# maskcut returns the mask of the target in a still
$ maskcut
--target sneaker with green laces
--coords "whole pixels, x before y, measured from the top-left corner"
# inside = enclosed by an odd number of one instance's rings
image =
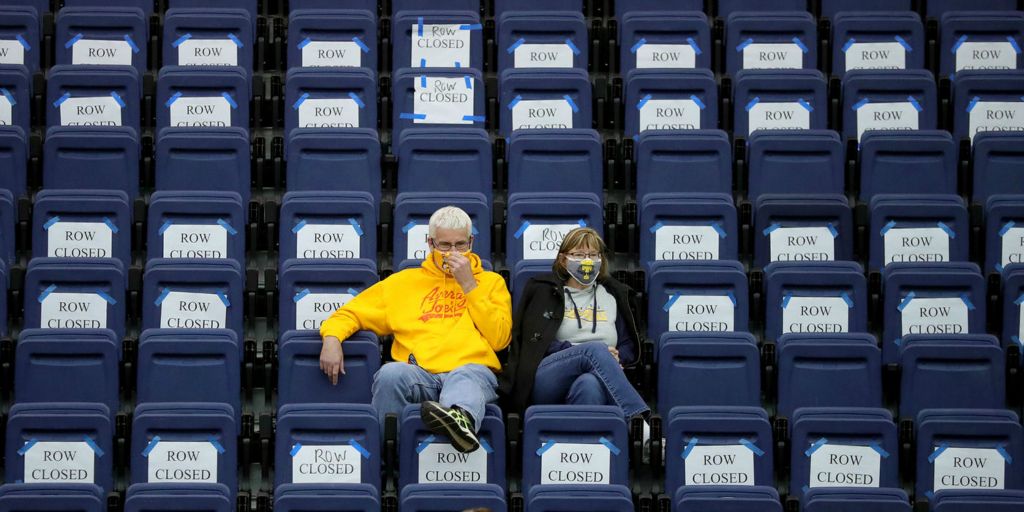
[[[478,449],[480,445],[476,435],[472,416],[458,407],[446,408],[437,402],[427,401],[421,404],[421,417],[429,430],[434,434],[447,436],[451,441],[452,446],[462,453],[469,453]]]

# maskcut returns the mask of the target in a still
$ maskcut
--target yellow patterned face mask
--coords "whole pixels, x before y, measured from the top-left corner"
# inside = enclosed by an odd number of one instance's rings
[[[594,283],[601,267],[601,260],[588,258],[580,260],[566,257],[566,268],[570,275],[578,282],[582,285],[588,286]]]

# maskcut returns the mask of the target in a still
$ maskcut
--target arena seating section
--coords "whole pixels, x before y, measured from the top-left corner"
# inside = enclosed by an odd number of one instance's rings
[[[484,506],[493,511],[826,512],[1004,512],[1024,510],[1024,431],[1021,424],[1024,275],[1024,1],[1007,0],[483,0],[0,0],[0,284],[0,425],[4,475],[0,511],[445,511]],[[390,340],[361,331],[344,343],[346,375],[333,387],[318,369],[320,321],[377,280],[419,263],[426,253],[427,218],[436,208],[452,204],[474,219],[475,252],[505,277],[516,302],[528,278],[547,271],[563,234],[580,224],[600,230],[613,253],[612,273],[637,291],[646,338],[641,363],[626,373],[653,407],[648,444],[641,425],[609,406],[535,406],[520,416],[491,405],[483,422],[481,450],[462,456],[424,427],[415,406],[381,424],[369,403],[371,377],[390,357]]]

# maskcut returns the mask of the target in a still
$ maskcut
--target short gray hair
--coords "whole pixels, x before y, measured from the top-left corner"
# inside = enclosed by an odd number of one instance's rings
[[[464,229],[468,237],[472,236],[472,221],[468,214],[460,208],[453,206],[446,206],[439,209],[432,214],[429,220],[428,233],[430,238],[435,238],[437,228],[454,230]]]

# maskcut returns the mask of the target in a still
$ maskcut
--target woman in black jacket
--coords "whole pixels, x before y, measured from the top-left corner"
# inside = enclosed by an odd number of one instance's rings
[[[499,387],[515,410],[521,411],[531,404],[563,404],[618,405],[626,418],[648,413],[649,409],[643,399],[626,379],[622,368],[638,363],[642,338],[634,314],[632,294],[628,287],[613,279],[606,264],[606,246],[596,231],[589,228],[578,228],[568,233],[563,239],[551,273],[533,278],[526,285],[513,319],[513,331],[508,361]]]

